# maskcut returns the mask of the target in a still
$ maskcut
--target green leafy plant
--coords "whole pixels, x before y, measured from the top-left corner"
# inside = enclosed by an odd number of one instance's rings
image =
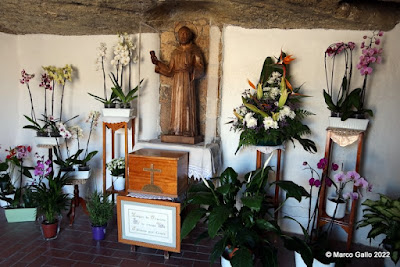
[[[83,149],[76,150],[78,151],[65,159],[62,158],[60,149],[56,146],[54,147],[53,148],[54,153],[56,156],[56,160],[53,161],[62,168],[65,169],[73,167],[73,165],[81,163],[80,162],[79,157],[80,155],[83,151]]]
[[[242,105],[234,109],[235,119],[227,123],[232,123],[231,131],[232,130],[241,132],[237,153],[242,146],[251,145],[262,145],[266,146],[279,145],[288,140],[292,141],[297,140],[306,151],[313,152],[317,150],[315,144],[312,140],[303,137],[311,133],[309,127],[303,124],[302,120],[306,117],[314,114],[300,108],[301,99],[306,96],[299,93],[301,87],[293,88],[289,82],[287,76],[287,66],[294,59],[290,56],[282,52],[276,63],[271,57],[266,57],[257,86],[249,81],[249,85],[253,88],[245,90],[242,96]]]
[[[390,256],[395,265],[399,261],[400,255],[400,198],[396,199],[392,199],[380,193],[380,199],[375,201],[368,199],[361,204],[366,207],[363,211],[363,219],[357,224],[357,229],[362,227],[371,226],[371,230],[368,233],[367,237],[371,240],[380,235],[384,235],[385,237],[382,242],[384,248],[390,252]]]
[[[44,133],[47,132],[47,129],[49,125],[50,124],[46,123],[42,126],[37,122],[33,120],[33,119],[26,115],[23,116],[32,124],[23,126],[24,129],[30,129],[35,130],[35,131]]]
[[[125,95],[122,88],[121,87],[118,83],[118,81],[114,74],[112,72],[110,76],[110,77],[112,81],[113,85],[112,89],[113,93],[117,96],[119,102],[120,101],[123,105],[127,105],[128,104],[138,96],[136,95],[135,95],[138,90],[140,85],[143,81],[143,78],[140,82],[135,88],[131,89],[129,89],[128,93]]]
[[[89,219],[91,222],[92,226],[105,226],[109,220],[113,217],[114,205],[114,203],[110,201],[107,194],[103,195],[102,193],[95,191],[94,191],[89,198],[86,203],[89,214]]]
[[[98,96],[94,95],[90,93],[87,93],[91,96],[96,100],[104,104],[104,105],[108,105],[115,104],[115,102],[116,102],[118,98],[116,94],[113,91],[110,97],[111,98],[102,98]]]
[[[35,200],[38,206],[39,212],[45,216],[45,221],[50,224],[57,222],[57,217],[62,211],[66,209],[69,200],[68,198],[68,194],[63,193],[62,188],[67,184],[68,178],[66,175],[60,176],[61,175],[55,176],[51,173],[45,177],[48,179],[48,188],[42,180],[38,185],[34,186],[35,190],[33,193],[34,200]]]
[[[282,234],[280,229],[269,210],[273,205],[266,193],[266,188],[272,185],[268,183],[268,173],[271,169],[265,165],[263,169],[258,169],[245,175],[243,182],[239,181],[237,173],[229,166],[217,179],[220,183],[220,187],[215,187],[213,182],[205,180],[199,184],[193,184],[189,189],[188,197],[185,202],[185,209],[192,204],[201,206],[190,211],[183,222],[181,230],[181,238],[186,237],[195,227],[200,220],[208,224],[208,230],[197,237],[198,242],[203,238],[220,239],[213,248],[210,259],[212,263],[223,254],[226,248],[230,248],[233,255],[230,261],[233,266],[252,266],[258,258],[264,266],[277,266],[277,252],[273,242],[270,242],[268,233]],[[301,199],[301,195],[309,195],[304,189],[290,181],[282,181],[277,185],[286,192],[287,198],[294,197]],[[244,194],[240,199],[242,205],[239,209],[236,202],[239,200],[238,193],[245,186]]]

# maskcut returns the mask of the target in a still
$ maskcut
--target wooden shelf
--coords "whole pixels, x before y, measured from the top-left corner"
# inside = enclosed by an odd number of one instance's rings
[[[108,192],[112,194],[112,199],[114,202],[114,194],[119,194],[124,195],[126,194],[129,182],[128,171],[128,129],[131,124],[131,131],[132,135],[131,144],[131,148],[133,149],[135,142],[134,137],[135,139],[135,116],[130,121],[126,121],[113,123],[107,122],[103,122],[103,192]],[[106,162],[107,142],[107,129],[111,130],[111,159],[115,159],[115,137],[116,131],[120,129],[124,129],[124,139],[125,143],[124,147],[125,157],[125,190],[119,191],[113,189],[113,183],[111,179],[111,187],[107,188]]]
[[[347,239],[346,248],[348,252],[351,247],[352,240],[354,228],[356,211],[357,207],[357,200],[352,200],[351,206],[350,213],[346,213],[344,218],[340,219],[333,219],[326,214],[325,210],[326,194],[326,190],[325,179],[323,179],[319,200],[320,204],[319,203],[317,222],[317,227],[320,228],[326,224],[331,222],[341,227],[347,234]],[[327,165],[330,166],[331,164],[331,156],[333,148],[333,142],[332,137],[334,134],[334,129],[327,128],[327,133],[325,151],[325,158],[328,160]],[[355,165],[355,169],[359,174],[361,160],[362,148],[364,136],[364,132],[359,132],[357,142],[357,153]],[[327,170],[325,170],[322,175],[325,177],[328,175]],[[357,188],[353,187],[353,192],[357,192]]]

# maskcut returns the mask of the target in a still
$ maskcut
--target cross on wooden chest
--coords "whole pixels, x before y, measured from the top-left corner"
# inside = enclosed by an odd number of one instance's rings
[[[187,189],[188,183],[188,152],[173,151],[154,149],[141,149],[129,154],[128,158],[129,170],[129,177],[128,192],[136,192],[173,197],[177,197]]]

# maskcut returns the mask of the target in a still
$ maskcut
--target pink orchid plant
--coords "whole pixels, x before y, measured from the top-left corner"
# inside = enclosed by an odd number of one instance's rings
[[[373,191],[372,190],[372,185],[368,183],[366,179],[362,177],[359,173],[353,170],[351,171],[346,172],[348,173],[340,172],[334,175],[334,181],[333,185],[335,186],[336,190],[336,200],[341,200],[343,201],[350,198],[354,200],[357,200],[361,195],[362,197],[361,190],[361,189],[365,189],[369,192]],[[353,183],[354,186],[357,187],[357,192],[353,192],[353,191],[343,194],[343,191],[348,183]],[[329,183],[332,184],[332,182]],[[328,182],[327,185],[329,185]]]
[[[325,52],[325,72],[327,87],[323,92],[325,101],[328,107],[328,109],[332,111],[333,115],[339,115],[343,120],[355,116],[363,116],[367,114],[372,117],[374,112],[364,108],[367,81],[367,77],[372,74],[374,63],[379,64],[382,60],[381,56],[383,49],[378,47],[381,43],[381,38],[384,34],[383,31],[372,32],[372,36],[363,36],[364,41],[361,44],[362,53],[356,66],[362,76],[364,76],[362,87],[353,89],[351,88],[351,84],[353,64],[352,56],[355,50],[356,46],[354,42],[350,42],[346,43],[342,42],[335,43],[330,45]],[[342,65],[344,72],[342,77],[342,70],[336,72],[337,65]],[[340,62],[335,62],[340,59],[344,60]]]

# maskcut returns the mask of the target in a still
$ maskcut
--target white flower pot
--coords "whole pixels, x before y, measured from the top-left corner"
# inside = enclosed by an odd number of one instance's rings
[[[336,128],[351,129],[356,130],[360,130],[365,131],[367,128],[369,121],[368,119],[358,119],[350,118],[342,122],[340,117],[329,117],[329,127]]]
[[[129,109],[125,108],[103,108],[102,111],[103,117],[114,117],[125,118],[129,118],[133,116],[134,109],[132,108]]]
[[[300,254],[295,251],[294,253],[295,255],[295,266],[298,267],[307,267],[307,266],[304,262]],[[315,259],[313,261],[312,267],[334,267],[335,265],[335,263],[326,264],[322,263]]]
[[[67,172],[63,171],[62,170],[61,175],[63,175],[67,173],[68,177],[72,179],[86,179],[90,178],[91,174],[91,169],[87,171],[80,171],[77,169],[72,170],[74,171],[69,171]]]
[[[229,260],[225,259],[222,255],[221,258],[221,267],[232,267],[232,266]]]
[[[326,199],[326,205],[325,210],[327,215],[331,217],[335,217],[335,219],[340,219],[344,217],[345,215],[347,203],[346,202],[342,203],[335,203],[337,202],[330,200],[332,199]],[[336,212],[335,214],[335,210],[336,208]]]
[[[120,176],[113,176],[113,182],[114,190],[120,191],[125,190],[125,178],[124,178]]]

